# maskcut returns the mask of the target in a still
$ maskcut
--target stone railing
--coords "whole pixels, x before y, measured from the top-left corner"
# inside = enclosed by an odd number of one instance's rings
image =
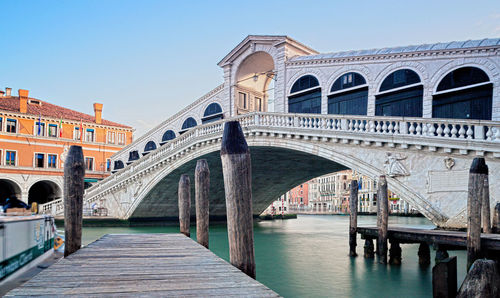
[[[96,184],[87,190],[85,195],[87,204],[98,200],[97,195],[128,180],[149,170],[160,162],[177,154],[183,149],[193,146],[198,142],[211,136],[221,137],[225,122],[237,120],[246,131],[264,132],[292,136],[306,136],[315,140],[332,138],[353,139],[360,141],[371,142],[366,140],[373,139],[377,142],[393,142],[421,144],[431,147],[440,147],[445,146],[462,150],[492,151],[495,157],[500,157],[500,122],[472,120],[408,118],[398,117],[376,117],[343,115],[287,114],[255,112],[198,126],[191,129],[175,139],[169,142]],[[62,212],[62,203],[58,200],[40,206],[43,210],[56,215]]]
[[[39,213],[45,214],[60,215],[64,210],[64,203],[63,199],[58,199],[47,203],[39,205]]]

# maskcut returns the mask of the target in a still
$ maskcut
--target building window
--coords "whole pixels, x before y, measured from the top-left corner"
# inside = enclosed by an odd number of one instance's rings
[[[256,106],[256,110],[258,111],[262,111],[262,98],[256,97],[255,96]]]
[[[108,159],[106,161],[106,170],[107,172],[111,171],[111,161],[112,160]]]
[[[35,130],[36,135],[41,136],[45,136],[45,123],[43,123],[39,121],[37,121],[36,124],[36,132]]]
[[[310,75],[306,75],[298,79],[293,85],[291,90],[291,94],[288,99],[288,111],[291,113],[321,113],[321,89],[319,86],[319,81],[314,77]]]
[[[115,132],[108,132],[108,139],[107,137],[108,144],[115,144]]]
[[[35,153],[35,167],[38,168],[44,168],[45,164],[45,154],[41,153]]]
[[[17,131],[17,120],[13,119],[7,119],[7,132],[12,133],[16,133]]]
[[[432,106],[433,104],[432,118],[476,119],[481,120],[491,120],[492,116],[492,108],[493,86],[488,76],[483,70],[473,67],[462,67],[447,74],[440,82],[437,87],[437,94],[433,96]]]
[[[93,171],[94,165],[94,158],[90,157],[85,157],[85,169],[88,171]]]
[[[6,151],[6,165],[11,166],[15,166],[16,164],[16,152],[14,151]]]
[[[239,104],[240,108],[247,109],[247,94],[242,92],[239,92],[238,97],[239,95]]]
[[[332,93],[328,97],[328,114],[367,115],[368,88],[366,84],[366,81],[360,74],[351,72],[343,75],[334,82],[330,91]],[[345,91],[344,89],[349,89]]]
[[[57,168],[57,155],[53,154],[48,154],[48,167],[51,168]]]
[[[3,119],[4,118],[0,117],[0,131],[3,131]]]
[[[86,141],[89,142],[94,142],[94,136],[95,138],[94,129],[86,129]]]
[[[223,119],[223,116],[222,109],[218,103],[210,103],[212,104],[208,105],[204,112],[203,118],[202,119],[202,123],[207,123],[217,121]]]
[[[57,137],[57,130],[58,128],[56,124],[49,124],[49,129],[48,136],[51,137]]]
[[[125,143],[125,133],[118,133],[118,144],[120,145],[124,145]]]
[[[384,79],[379,90],[382,94],[376,95],[376,108],[375,112],[376,116],[391,116],[414,117],[422,117],[423,85],[419,84],[421,81],[417,73],[409,69],[401,69],[392,73]],[[390,90],[397,89],[394,91]]]
[[[73,139],[76,140],[80,140],[80,131],[79,127],[74,127]]]

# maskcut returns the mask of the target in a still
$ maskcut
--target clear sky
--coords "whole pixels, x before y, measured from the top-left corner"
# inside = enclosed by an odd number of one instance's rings
[[[223,82],[222,71],[216,64],[235,46],[249,34],[272,34],[287,35],[321,52],[329,52],[449,41],[500,37],[500,1],[444,1],[440,0],[426,1],[333,1],[294,0],[280,1],[163,1],[145,0],[138,1],[115,0],[81,1],[73,0],[0,0],[0,88],[12,87],[17,96],[17,89],[29,89],[31,96],[93,115],[92,102],[104,103],[103,118],[130,125],[136,128],[136,138]]]

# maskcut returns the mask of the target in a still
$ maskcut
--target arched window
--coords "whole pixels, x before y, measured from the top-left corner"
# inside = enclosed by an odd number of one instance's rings
[[[175,139],[175,132],[172,130],[168,130],[163,134],[162,138],[162,142],[160,144],[162,145],[171,140]]]
[[[144,150],[143,155],[146,155],[157,148],[157,147],[154,141],[150,141],[146,143]]]
[[[114,161],[113,173],[120,169],[123,169],[124,168],[124,164],[121,160],[118,160]]]
[[[474,67],[463,67],[450,72],[441,80],[436,89],[436,93],[433,97],[433,118],[479,119],[482,120],[491,120],[492,114],[492,102],[493,86],[489,79],[488,75],[481,69]]]
[[[376,96],[376,107],[375,114],[378,116],[392,116],[415,117],[422,117],[423,86],[417,73],[409,69],[400,69],[387,76],[382,83],[379,91],[379,95]]]
[[[129,154],[129,158],[127,164],[131,164],[134,161],[140,159],[139,154],[137,150],[133,150],[135,151],[130,151]]]
[[[197,123],[195,119],[191,117],[190,117],[186,119],[183,124],[180,132],[179,133],[181,134],[185,132],[190,128],[197,126]]]
[[[331,93],[328,97],[328,114],[367,115],[368,90],[368,86],[366,85],[366,81],[359,73],[349,72],[338,78],[334,83],[330,91]]]
[[[318,81],[314,76],[310,75],[306,75],[298,79],[293,85],[291,89],[291,94],[288,98],[288,113],[321,113],[321,89]]]
[[[204,114],[202,119],[202,123],[207,123],[212,122],[223,119],[223,116],[222,109],[218,103],[212,103],[205,109]]]

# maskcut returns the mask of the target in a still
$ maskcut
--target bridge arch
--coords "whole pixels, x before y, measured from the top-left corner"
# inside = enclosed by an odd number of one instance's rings
[[[310,113],[321,114],[322,100],[322,87],[319,80],[315,75],[307,74],[302,76],[295,80],[290,89],[288,99],[288,113]]]
[[[423,113],[423,102],[424,84],[418,73],[411,69],[407,68],[401,68],[390,73],[382,80],[377,91],[375,103],[375,115],[380,116],[392,116],[415,117],[422,117]]]
[[[491,79],[483,69],[473,66],[462,66],[457,67],[450,71],[439,80],[435,87],[432,103],[432,118],[439,118],[470,119],[488,120],[492,120],[493,88],[493,83]]]
[[[365,77],[361,73],[353,71],[340,74],[330,86],[328,97],[328,114],[366,115],[368,110],[368,98],[369,86]]]
[[[197,121],[193,118],[195,117],[189,117],[185,119],[181,127],[181,129],[179,132],[179,134],[181,134],[185,132],[189,129],[198,125]]]
[[[375,180],[384,172],[384,167],[380,168],[358,156],[339,151],[324,143],[311,143],[306,140],[282,139],[270,142],[271,136],[251,136],[247,139],[252,155],[252,162],[254,185],[254,212],[258,213],[262,211],[277,197],[293,187],[310,179],[328,173],[350,168]],[[151,217],[151,207],[154,206],[159,213],[152,217],[167,214],[173,217],[177,215],[177,207],[176,186],[181,173],[187,173],[193,175],[197,158],[204,158],[208,160],[211,171],[214,175],[222,175],[219,152],[220,148],[220,141],[214,142],[185,154],[180,154],[171,165],[161,170],[138,191],[134,200],[125,212],[127,217]],[[388,177],[389,186],[392,191],[403,197],[427,217],[437,223],[444,223],[447,219],[437,209],[413,188],[400,179]],[[211,214],[217,214],[222,209],[225,213],[222,177],[211,177],[213,184],[211,191],[214,200],[211,204]],[[290,169],[299,169],[291,172]]]
[[[162,136],[161,142],[160,144],[162,145],[171,140],[175,139],[176,137],[176,135],[174,131],[170,129],[169,129],[165,131],[165,132]]]
[[[0,181],[0,205],[5,205],[5,200],[8,198],[14,197],[14,195],[17,199],[21,200],[22,192],[21,187],[14,181],[10,179],[5,178],[1,178]]]

